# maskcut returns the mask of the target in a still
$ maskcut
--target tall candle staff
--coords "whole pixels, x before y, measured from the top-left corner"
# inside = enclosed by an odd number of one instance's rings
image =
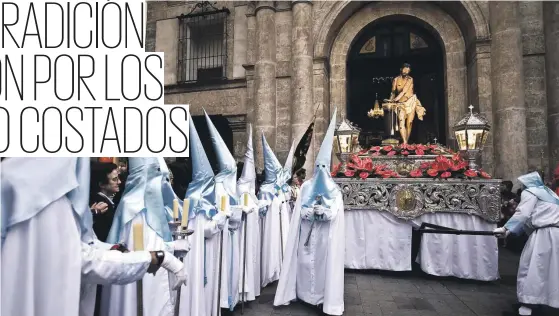
[[[144,249],[143,227],[143,223],[134,223],[132,229],[133,229],[133,233],[134,251],[143,251]],[[136,284],[137,302],[137,316],[143,316],[143,279],[139,279]]]
[[[220,315],[221,303],[221,285],[222,271],[223,249],[222,240],[223,242],[223,231],[222,229],[220,233],[219,246],[219,262],[218,283],[217,308],[217,312],[216,315]],[[221,198],[220,210],[221,212],[225,212],[226,204],[226,197],[224,194]]]
[[[174,221],[169,224],[173,229],[173,239],[176,240],[181,239],[185,239],[192,234],[195,230],[188,229],[189,207],[189,199],[184,199],[183,204],[183,212],[181,221],[179,221],[178,200],[174,198],[173,205],[173,215]],[[176,294],[176,299],[174,313],[175,316],[179,315],[180,308],[180,304],[181,288],[179,287]],[[178,259],[183,263],[183,258],[181,257]]]

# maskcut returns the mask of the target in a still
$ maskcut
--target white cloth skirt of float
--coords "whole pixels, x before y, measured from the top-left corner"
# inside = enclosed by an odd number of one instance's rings
[[[382,212],[374,210],[346,210],[345,215],[345,268],[354,269],[374,269],[396,271],[411,271],[412,226],[406,221],[397,218],[393,215],[387,212]]]
[[[491,281],[499,279],[498,262],[498,245],[497,238],[490,236],[457,235],[443,234],[423,234],[417,259],[423,271],[429,274],[437,276],[451,276],[459,278],[486,281]],[[497,227],[496,223],[491,223],[475,215],[442,213],[423,214],[413,221],[417,226],[424,222],[460,230],[487,231],[492,231]]]

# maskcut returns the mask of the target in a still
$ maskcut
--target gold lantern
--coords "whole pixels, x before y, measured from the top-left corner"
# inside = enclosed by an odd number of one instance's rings
[[[454,126],[454,130],[459,150],[469,162],[470,169],[477,170],[478,167],[476,161],[477,156],[482,149],[486,141],[490,130],[490,126],[487,122],[486,119],[477,113],[473,113],[473,106],[469,105],[470,112]]]

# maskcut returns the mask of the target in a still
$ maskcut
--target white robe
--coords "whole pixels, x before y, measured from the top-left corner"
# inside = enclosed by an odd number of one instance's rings
[[[94,313],[97,284],[126,284],[135,282],[142,278],[146,273],[151,261],[151,254],[147,251],[123,253],[115,250],[110,250],[111,245],[93,239],[89,244],[82,242],[82,278],[79,316],[92,316]]]
[[[301,218],[301,202],[299,197],[295,204],[283,266],[274,301],[274,306],[286,305],[296,298],[313,305],[323,304],[323,312],[332,315],[342,315],[344,311],[344,259],[345,241],[344,234],[345,230],[343,200],[341,193],[335,200],[330,211],[330,221],[315,221],[308,247],[304,245],[308,238],[311,225],[310,221]]]
[[[258,210],[256,210],[246,215],[246,232],[245,229],[245,224],[243,221],[240,230],[240,265],[242,268],[245,253],[244,240],[246,234],[247,234],[246,239],[246,262],[244,270],[245,294],[244,301],[254,301],[256,297],[260,295],[260,268],[259,264],[260,252],[259,243],[260,235]],[[242,302],[243,286],[243,270],[241,267],[240,271],[239,294],[239,298]],[[249,207],[256,207],[256,202],[249,198]]]
[[[206,216],[204,213],[200,213],[195,216],[197,217],[190,219],[188,226],[195,231],[188,239],[191,245],[191,249],[184,260],[188,270],[188,277],[187,284],[181,288],[180,307],[180,315],[208,315],[205,310],[206,306],[204,278],[204,255],[205,239],[204,235],[207,227],[215,226]]]
[[[223,246],[221,273],[221,291],[220,296],[227,298],[226,288],[227,257],[228,237],[226,233],[228,230],[227,222],[223,229],[223,235],[214,221],[210,221],[205,230],[205,260],[206,270],[205,275],[207,280],[204,291],[205,299],[205,315],[210,316],[219,316],[220,311],[217,308],[219,264],[220,250],[222,244]],[[220,308],[223,308],[223,298],[220,302]]]
[[[81,250],[81,233],[70,202],[65,196],[50,204],[32,218],[12,226],[8,231],[1,250],[1,315],[33,316],[42,315],[75,316],[79,314],[81,273],[82,269]]]
[[[262,241],[261,276],[261,286],[263,287],[279,279],[282,265],[283,256],[286,248],[289,229],[289,209],[283,195],[281,193],[278,198],[275,195],[268,208],[267,212],[261,222],[262,234]]]
[[[545,305],[555,308],[559,308],[559,205],[539,200],[536,196],[524,190],[522,194],[522,200],[518,206],[517,211],[509,221],[506,226],[511,222],[518,221],[520,225],[525,224],[527,232],[533,231],[530,235],[521,255],[517,279],[517,294],[519,302],[524,304]]]
[[[155,275],[148,274],[143,277],[143,311],[144,315],[164,316],[170,316],[174,314],[174,305],[171,299],[168,271],[160,268]],[[104,286],[102,293],[101,310],[101,315],[112,316],[137,316],[137,283],[132,284]],[[163,250],[169,250],[164,241],[157,233],[150,228],[145,219],[145,210],[137,215],[133,220],[128,223],[122,231],[120,238],[130,249],[134,249],[133,232],[131,228],[134,223],[142,223],[144,230],[144,250],[154,251]]]

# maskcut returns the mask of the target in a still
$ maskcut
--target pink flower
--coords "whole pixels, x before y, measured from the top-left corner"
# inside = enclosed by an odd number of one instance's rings
[[[428,175],[432,177],[436,177],[438,175],[438,171],[435,169],[428,169],[427,172]]]
[[[449,178],[451,175],[451,173],[447,171],[441,174],[441,178]]]
[[[409,175],[412,177],[416,177],[414,178],[420,177],[423,175],[422,171],[420,169],[416,169],[412,171],[411,171]]]
[[[348,177],[353,177],[355,174],[356,173],[352,170],[346,170],[344,173],[345,176]]]
[[[380,156],[381,155],[380,152],[374,152],[370,155],[373,156]]]
[[[464,175],[470,178],[478,177],[477,176],[477,172],[471,169],[469,169],[464,172]]]
[[[359,176],[361,179],[365,179],[368,178],[369,174],[368,172],[361,172],[359,175]]]
[[[391,151],[390,152],[389,151],[387,155],[389,156],[393,156],[397,154],[396,153],[395,151]]]
[[[418,148],[415,150],[415,154],[418,155],[424,155],[425,153],[423,149]]]
[[[424,150],[423,151],[428,149],[429,148],[424,145],[420,144],[419,144],[415,146],[417,147],[416,148],[420,150]]]
[[[370,148],[369,151],[379,152],[378,151],[380,150],[380,146],[374,146]]]
[[[405,156],[409,155],[409,152],[406,150],[402,151],[401,154]]]
[[[393,147],[394,146],[388,145],[386,147],[385,145],[382,149],[387,152],[388,152],[392,151]]]
[[[480,171],[481,178],[482,177],[486,179],[491,179],[491,176],[487,173],[483,171]]]
[[[408,145],[407,148],[409,150],[413,150],[411,151],[416,150],[416,146],[414,145]]]

